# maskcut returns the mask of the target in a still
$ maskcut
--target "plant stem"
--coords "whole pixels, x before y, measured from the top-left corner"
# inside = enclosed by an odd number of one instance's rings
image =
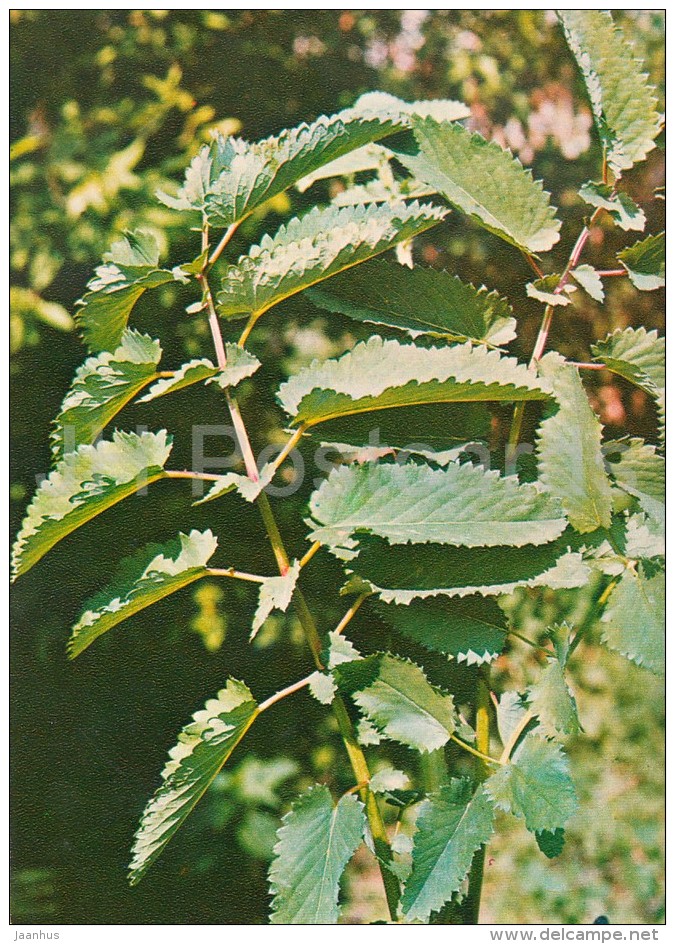
[[[279,691],[260,704],[258,708],[258,713],[262,713],[274,704],[281,700],[305,687],[310,683],[311,675]]]
[[[602,212],[602,208],[598,207],[592,215],[588,223],[583,228],[571,252],[570,256],[556,287],[552,294],[560,294],[569,280],[572,271],[577,265],[593,226]],[[554,314],[554,306],[546,305],[542,320],[528,368],[533,371],[545,350]],[[515,406],[506,449],[506,456],[507,462],[511,460],[519,441],[526,407],[526,401],[521,401]],[[614,196],[617,190],[613,190],[610,196],[610,201]]]
[[[364,803],[383,880],[389,910],[392,921],[396,921],[400,889],[398,880],[386,865],[391,859],[391,850],[385,828],[376,798],[365,786],[361,791],[361,798]],[[365,756],[356,738],[355,731],[341,695],[336,694],[332,707],[355,777],[357,784],[367,784],[371,779]],[[280,574],[285,575],[290,567],[290,561],[267,495],[262,491],[256,499],[275,557]],[[296,587],[294,598],[296,611],[317,668],[323,670],[321,640],[313,617],[301,589]],[[226,399],[240,448],[244,457],[248,476],[254,482],[258,481],[258,471],[246,429],[235,398],[226,390]],[[222,336],[205,268],[198,277],[202,284],[209,312],[209,322],[219,365],[224,368],[226,362]],[[204,219],[202,231],[202,252],[208,248],[208,224]],[[240,345],[244,343],[248,334],[245,330]]]
[[[220,576],[258,583],[263,583],[268,579],[267,577],[238,571],[233,568],[208,568],[206,573],[210,576]]]
[[[216,262],[227,245],[241,222],[241,219],[228,228],[208,260],[208,266],[211,267]]]
[[[528,710],[511,734],[507,742],[504,746],[500,759],[501,764],[505,764],[509,762],[511,755],[522,734],[533,718],[534,714]]]
[[[478,751],[484,755],[489,757],[490,721],[489,711],[490,703],[489,678],[489,669],[486,665],[480,670],[477,685],[477,695],[475,720],[476,740]],[[469,875],[469,888],[467,897],[462,906],[462,911],[467,924],[478,924],[483,880],[486,846],[484,845],[475,853]],[[484,780],[490,771],[484,759],[478,767],[476,773],[479,781]]]
[[[321,542],[315,541],[306,553],[301,559],[299,563],[301,569],[305,567],[322,546]]]
[[[455,744],[485,763],[488,763],[497,765],[501,763],[499,760],[480,750],[475,749],[459,738],[454,735],[450,735],[450,738]]]
[[[370,592],[366,592],[357,598],[356,600],[345,614],[338,624],[334,632],[337,635],[341,634],[359,609],[364,601],[370,594]]]

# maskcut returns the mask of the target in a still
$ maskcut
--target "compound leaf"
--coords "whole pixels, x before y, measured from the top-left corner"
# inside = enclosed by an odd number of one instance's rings
[[[601,360],[608,369],[638,386],[655,399],[660,415],[665,407],[665,338],[659,337],[656,331],[647,331],[643,326],[636,329],[630,328],[619,329],[611,334],[603,341],[591,346],[596,360]]]
[[[640,62],[607,11],[593,10],[566,10],[559,12],[567,42],[579,65],[587,88],[595,121],[608,164],[617,177],[645,158],[655,146],[655,140],[660,131],[662,122],[657,110],[657,102]]]
[[[309,297],[319,307],[362,321],[402,330],[413,336],[427,335],[460,341],[475,340],[498,346],[510,342],[515,336],[515,320],[509,302],[495,291],[489,292],[484,286],[478,289],[447,272],[424,267],[407,268],[385,260],[376,260],[337,276],[319,288],[310,290]]]
[[[591,408],[576,367],[569,365],[556,353],[550,353],[541,359],[539,367],[543,376],[552,382],[555,395],[560,405],[556,413],[541,423],[537,443],[540,479],[552,494],[560,499],[573,527],[583,533],[610,526],[612,505],[611,487],[605,470],[601,447],[602,426]]]
[[[120,344],[133,307],[145,291],[175,280],[184,280],[185,276],[180,270],[168,270],[159,268],[159,248],[155,236],[149,231],[138,230],[125,233],[123,239],[112,244],[110,251],[103,256],[104,264],[96,268],[96,276],[88,284],[88,291],[80,301],[76,319],[80,325],[85,343],[91,352],[115,351]]]
[[[513,245],[530,253],[546,251],[558,242],[560,224],[549,201],[549,195],[516,158],[498,145],[456,124],[441,123],[429,118],[413,118],[414,133],[420,148],[419,155],[396,155],[419,180],[435,189],[482,226]]]
[[[433,542],[468,547],[503,545],[543,544],[558,538],[567,526],[560,504],[531,484],[519,485],[514,477],[503,478],[495,471],[486,471],[469,463],[450,463],[442,470],[411,462],[406,464],[366,464],[362,466],[344,466],[336,468],[310,498],[310,510],[315,526],[310,539],[337,546],[348,546],[351,534],[370,533],[384,537],[392,544]]]
[[[343,416],[390,408],[432,403],[544,400],[550,396],[550,384],[540,380],[513,358],[503,357],[497,352],[468,344],[439,348],[423,348],[374,336],[337,359],[313,362],[282,385],[278,395],[279,402],[296,424],[313,425]]]
[[[651,577],[647,576],[641,563],[636,570],[627,570],[618,584],[611,592],[601,620],[603,627],[603,639],[610,648],[618,651],[632,661],[649,669],[658,674],[665,674],[665,575],[661,572]]]
[[[493,660],[504,648],[507,628],[503,612],[494,600],[476,596],[450,600],[438,598],[412,600],[408,605],[378,604],[377,612],[399,632],[433,651],[440,652],[468,665],[479,665]]]
[[[618,254],[618,258],[626,270],[631,281],[637,289],[644,291],[651,291],[663,287],[665,283],[665,232],[657,235],[651,235],[627,248]]]
[[[102,430],[125,405],[145,386],[156,377],[156,369],[162,353],[159,342],[127,328],[122,335],[121,343],[114,352],[104,351],[88,358],[77,370],[71,387],[63,401],[51,435],[52,453],[56,460],[81,445],[93,443]]]
[[[207,563],[217,547],[217,540],[210,530],[203,532],[192,530],[189,535],[181,533],[178,538],[165,545],[149,545],[133,556],[122,562],[118,578],[88,602],[84,611],[73,628],[68,647],[69,657],[74,658],[79,655],[101,635],[129,617],[193,582],[207,573]]]
[[[447,211],[430,205],[410,204],[356,206],[343,208],[315,208],[301,218],[294,218],[282,226],[273,237],[267,235],[233,266],[227,267],[218,296],[218,313],[227,318],[253,316],[257,318],[279,302],[344,270],[367,260],[435,225],[443,219]]]
[[[524,819],[527,829],[533,832],[563,828],[577,808],[577,797],[575,788],[569,772],[569,762],[559,744],[530,733],[522,742],[515,752],[511,761],[503,766],[485,781],[485,788],[497,808]]]
[[[494,828],[494,809],[491,801],[482,786],[475,787],[467,778],[452,780],[422,804],[417,821],[412,856],[412,870],[407,880],[401,906],[408,920],[426,921],[431,913],[440,909],[460,887],[471,866],[474,853],[489,840]]]
[[[430,684],[421,668],[410,661],[384,653],[340,665],[335,671],[339,688],[352,695],[353,699],[380,734],[422,752],[433,751],[443,746],[456,728],[453,696],[444,694]]]
[[[177,743],[169,752],[169,759],[162,773],[163,782],[147,805],[135,836],[129,872],[130,885],[136,885],[159,856],[203,795],[257,716],[258,707],[246,685],[230,678],[224,689],[220,690],[215,698],[207,701],[204,709],[196,712],[192,720],[179,734]]]
[[[335,924],[339,915],[338,900],[340,879],[347,864],[362,841],[365,827],[364,805],[353,795],[343,796],[335,806],[329,790],[325,785],[315,785],[296,800],[278,832],[278,840],[270,870],[270,890],[273,896],[271,923],[276,924]]]
[[[41,484],[30,504],[13,548],[12,563],[14,579],[28,570],[57,543],[77,528],[124,498],[164,476],[163,468],[171,450],[172,438],[164,430],[157,433],[146,432],[138,434],[115,431],[111,441],[102,441],[95,445],[85,445],[65,455]]]

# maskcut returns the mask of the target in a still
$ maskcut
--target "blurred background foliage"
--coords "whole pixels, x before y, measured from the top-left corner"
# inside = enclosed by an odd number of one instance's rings
[[[408,99],[455,96],[471,106],[470,125],[512,149],[549,187],[565,221],[551,269],[565,259],[587,209],[576,194],[581,182],[599,177],[600,154],[581,84],[552,13],[545,11],[387,11],[13,10],[11,14],[11,248],[12,532],[49,460],[48,429],[84,351],[71,320],[75,304],[101,255],[122,229],[140,226],[155,230],[172,265],[194,257],[197,237],[152,196],[179,178],[186,164],[214,128],[255,139],[350,104],[365,90],[381,89]],[[261,923],[267,915],[266,870],[278,822],[291,797],[317,778],[342,791],[352,785],[331,719],[306,693],[278,705],[246,742],[152,873],[133,892],[126,887],[125,869],[131,836],[177,731],[190,715],[233,674],[262,698],[307,672],[308,660],[292,612],[270,621],[252,647],[246,642],[255,602],[248,589],[206,582],[160,604],[104,638],[74,666],[64,657],[68,626],[120,557],[140,544],[192,527],[215,527],[225,562],[273,574],[273,559],[254,510],[234,501],[193,509],[182,485],[166,482],[84,528],[19,583],[14,594],[12,629],[13,918],[25,923]],[[528,832],[506,824],[488,849],[483,921],[587,922],[604,913],[615,923],[663,921],[663,694],[660,681],[599,647],[597,629],[575,655],[571,671],[585,733],[568,745],[583,803],[559,860],[543,860]],[[254,421],[258,451],[282,434],[273,394],[282,376],[313,358],[340,352],[360,336],[359,326],[323,315],[301,298],[286,303],[253,336],[253,347],[269,364],[242,392],[242,408]],[[416,258],[504,291],[519,314],[517,353],[529,355],[542,312],[523,292],[530,272],[518,255],[456,213],[415,247]],[[585,298],[555,321],[550,343],[572,358],[586,360],[591,340],[628,324],[663,327],[663,292],[637,293],[625,279],[609,279],[605,308]],[[161,289],[137,308],[136,326],[161,336],[167,364],[210,353],[206,326],[181,314],[190,298],[176,285]],[[221,402],[209,388],[125,413],[124,426],[166,427],[176,433],[175,461],[190,461],[191,422],[221,422]],[[588,387],[610,435],[653,430],[654,418],[641,394],[594,370]],[[594,589],[590,588],[555,599],[548,591],[521,594],[506,602],[522,631],[535,638],[553,621],[585,612]],[[622,11],[615,15],[642,57],[664,102],[664,12]],[[662,229],[664,156],[661,147],[627,177],[628,189],[647,214],[649,233]],[[233,255],[288,215],[330,195],[334,184],[319,183],[306,194],[288,193],[248,220],[233,242]],[[379,874],[362,855],[347,876],[345,921],[383,918]],[[337,586],[338,568],[319,556],[308,573],[307,590],[325,631],[337,623],[344,605],[325,588]],[[497,661],[493,673],[495,690],[524,687],[537,665],[518,643]],[[313,475],[294,496],[273,500],[294,553],[303,547],[302,515]],[[353,623],[355,642],[364,649],[396,643],[366,603]],[[429,674],[468,703],[472,673],[423,655]],[[596,229],[585,261],[608,268],[623,234],[608,226]],[[416,770],[412,755],[392,747],[391,762],[429,780],[433,769]]]

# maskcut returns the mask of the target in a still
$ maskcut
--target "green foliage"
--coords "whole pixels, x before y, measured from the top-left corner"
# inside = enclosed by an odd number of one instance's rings
[[[355,702],[382,735],[422,752],[433,751],[444,745],[455,730],[455,714],[452,696],[441,693],[428,682],[422,669],[413,663],[389,654],[380,654],[343,664],[337,673],[339,687],[350,694]]]
[[[255,373],[261,365],[258,359],[238,345],[228,343],[224,346],[227,362],[226,366],[222,371],[206,358],[193,360],[183,365],[167,377],[161,377],[139,401],[147,402],[200,382],[215,383],[223,389],[235,386]]]
[[[459,125],[441,124],[431,118],[413,120],[414,131],[420,150],[419,156],[400,155],[402,161],[418,179],[435,188],[451,202],[482,226],[518,248],[534,253],[550,250],[559,239],[560,223],[544,189],[521,164],[496,144],[468,131]]]
[[[432,651],[437,651],[468,665],[490,662],[503,650],[506,639],[506,621],[502,611],[494,600],[473,596],[450,601],[442,598],[416,599],[405,605],[381,605],[377,612],[399,632]]]
[[[114,351],[122,341],[124,332],[133,308],[145,291],[184,277],[180,270],[171,271],[159,268],[159,248],[156,238],[152,232],[140,230],[135,232],[127,232],[122,240],[113,244],[109,252],[104,255],[104,264],[96,268],[96,277],[88,283],[88,291],[84,296],[76,316],[86,345],[92,351]]]
[[[459,889],[471,865],[474,853],[489,840],[493,832],[494,810],[489,797],[481,785],[476,787],[468,779],[454,779],[437,794],[425,801],[418,818],[412,857],[412,870],[407,882],[401,905],[408,920],[427,920],[433,911],[438,911]]]
[[[91,600],[73,628],[68,647],[69,655],[73,658],[79,655],[101,635],[119,623],[145,608],[190,584],[207,573],[206,565],[217,547],[217,540],[210,530],[203,533],[194,530],[188,535],[180,534],[178,538],[165,546],[150,545],[120,565],[120,573],[117,580]]]
[[[336,417],[390,408],[432,403],[534,400],[548,399],[550,388],[515,360],[470,344],[441,348],[423,348],[373,336],[336,360],[316,361],[283,384],[279,391],[279,402],[296,424],[311,426]]]
[[[71,388],[64,399],[52,433],[52,450],[55,460],[62,458],[64,452],[69,452],[81,445],[92,444],[100,433],[124,406],[141,390],[158,375],[156,369],[162,353],[159,342],[132,330],[124,330],[120,344],[113,353],[105,351],[89,358],[78,368]]]
[[[611,521],[612,499],[610,485],[604,466],[601,448],[602,426],[590,406],[577,369],[565,364],[560,356],[549,352],[540,363],[540,373],[552,383],[555,395],[560,405],[558,412],[541,423],[537,446],[540,475],[541,480],[549,491],[560,500],[574,529],[584,533],[593,531],[600,527],[609,527]]]
[[[345,796],[334,806],[329,789],[323,785],[316,785],[295,802],[278,834],[278,841],[270,871],[270,890],[274,896],[271,921],[278,924],[335,924],[339,915],[338,905],[339,883],[346,864],[361,843],[365,826],[365,819],[362,803],[354,796]]]
[[[385,261],[378,260],[333,278],[325,287],[310,290],[309,296],[315,304],[330,311],[346,315],[357,320],[402,330],[415,337],[423,334],[455,341],[482,341],[497,346],[506,344],[515,337],[515,321],[511,307],[503,297],[482,287],[478,289],[447,272],[421,267],[410,269]]]
[[[281,227],[273,237],[267,236],[234,266],[227,269],[218,294],[218,311],[224,318],[250,317],[256,318],[285,299],[376,255],[440,222],[446,213],[441,208],[415,203],[410,204],[314,209],[301,218],[295,218]]]
[[[596,125],[608,164],[617,177],[644,159],[655,144],[655,140],[661,129],[661,119],[656,109],[656,101],[647,77],[642,71],[642,64],[635,56],[608,12],[595,10],[567,10],[559,13],[569,45],[582,72],[592,107]]]
[[[286,611],[289,605],[299,576],[300,570],[298,562],[294,562],[287,572],[281,576],[265,578],[260,587],[258,605],[254,617],[251,634],[251,640],[255,637],[273,610]]]
[[[551,831],[563,828],[569,819],[577,811],[577,796],[569,771],[569,763],[558,744],[531,733],[522,742],[515,752],[511,761],[504,765],[485,782],[485,789],[497,808],[524,819],[527,829],[536,833],[543,830]]]
[[[433,469],[426,466],[410,463],[403,465],[368,464],[361,467],[345,467],[335,470],[310,499],[310,511],[317,525],[310,537],[325,544],[345,545],[352,534],[368,533],[385,537],[392,545],[410,543],[419,544],[431,542],[468,547],[483,547],[509,544],[518,547],[528,544],[544,544],[558,538],[565,529],[566,523],[559,504],[531,485],[519,485],[511,478],[501,478],[497,472],[485,472],[479,467],[451,463],[444,469]]]
[[[665,673],[665,576],[662,572],[650,577],[641,563],[636,570],[627,570],[611,593],[602,619],[604,640],[609,647],[618,651],[639,665],[643,665],[658,674]]]
[[[665,232],[654,236],[649,236],[625,249],[617,256],[626,270],[631,281],[639,290],[650,291],[662,288],[665,284]]]
[[[163,468],[171,451],[172,441],[166,432],[133,434],[115,431],[111,441],[101,441],[97,446],[85,445],[65,455],[39,487],[29,507],[13,548],[12,563],[14,577],[21,575],[36,563],[57,543],[74,530],[123,499],[164,476]]]
[[[191,722],[183,728],[162,772],[163,782],[147,805],[134,839],[133,856],[129,868],[130,883],[136,884],[161,854],[168,842],[180,827],[209,786],[257,716],[258,707],[246,685],[241,682],[230,679],[225,687],[199,711],[195,713]]]
[[[68,645],[73,656],[128,617],[206,575],[226,579],[232,591],[196,601],[201,608],[164,640],[144,645],[172,646],[182,626],[197,628],[211,651],[222,647],[224,627],[217,603],[229,605],[228,620],[238,614],[236,581],[258,585],[251,652],[270,649],[269,680],[278,689],[258,706],[246,685],[232,680],[181,733],[135,836],[130,878],[134,885],[154,862],[212,784],[201,827],[195,817],[195,849],[204,823],[232,824],[238,843],[259,862],[270,859],[273,923],[336,923],[341,878],[363,838],[381,873],[390,919],[428,921],[477,915],[483,867],[482,848],[492,838],[496,810],[513,814],[547,858],[563,853],[564,830],[574,830],[580,812],[563,741],[583,731],[584,715],[568,684],[570,654],[601,636],[606,645],[655,672],[663,672],[664,460],[646,435],[606,439],[578,371],[589,366],[545,351],[553,336],[571,353],[584,339],[568,340],[571,298],[583,308],[606,301],[603,278],[618,273],[581,261],[583,251],[615,254],[621,233],[644,230],[647,215],[617,185],[588,183],[578,193],[596,211],[571,248],[567,263],[532,257],[549,251],[560,239],[561,223],[543,185],[512,153],[458,123],[470,112],[452,100],[409,103],[380,92],[365,94],[350,108],[252,144],[231,134],[232,124],[201,147],[203,136],[189,134],[191,163],[177,196],[167,196],[166,172],[155,177],[165,206],[143,215],[143,226],[115,242],[90,283],[77,316],[91,355],[78,371],[56,421],[55,468],[39,486],[13,549],[15,576],[26,571],[68,533],[158,478],[188,479],[211,487],[199,505],[231,493],[229,501],[196,509],[200,521],[217,521],[236,553],[279,576],[208,566],[218,543],[212,529],[181,532],[177,541],[149,546],[121,564],[118,576],[85,606]],[[555,203],[577,210],[574,195],[581,179],[612,179],[651,151],[661,123],[632,53],[605,13],[562,14],[569,43],[585,75],[606,156],[602,167],[583,168],[570,190],[572,159],[559,172],[567,181]],[[218,475],[184,467],[166,470],[172,440],[167,433],[114,432],[110,440],[92,443],[131,400],[167,410],[166,394],[209,383],[209,401],[222,406],[200,418],[221,425],[228,413],[244,469]],[[274,847],[275,816],[292,797],[245,757],[240,771],[218,773],[257,716],[308,687],[312,700],[284,736],[302,763],[288,765],[300,788],[320,780],[291,804]],[[516,339],[516,311],[501,293],[483,285],[483,275],[462,267],[464,282],[451,272],[465,245],[466,220],[440,207],[415,201],[436,194],[522,253],[538,277],[515,291],[526,260],[515,251],[498,278],[488,241],[470,226],[468,239],[484,247],[485,281],[504,284],[517,309],[546,308],[529,365],[497,349]],[[663,340],[645,328],[618,330],[593,348],[593,356],[656,399],[660,420],[665,382]],[[270,503],[273,479],[303,486],[296,462],[293,476],[283,464],[296,446],[310,449],[315,428],[339,455],[309,498],[308,539],[314,543],[303,557],[288,551],[282,533],[310,489],[289,501]],[[170,320],[165,347],[174,355],[181,344],[189,351],[175,371],[158,371],[160,343],[127,327],[134,306],[150,288],[162,305],[183,305],[179,283],[201,300],[189,305],[185,324]],[[658,288],[663,280],[663,236],[649,237],[618,254],[636,288]],[[302,337],[303,319],[317,317],[296,295],[351,321],[350,330],[315,320]],[[283,302],[283,321],[255,333],[259,359],[244,347],[259,318]],[[337,761],[332,740],[314,750],[315,732],[341,735],[351,765],[351,774]],[[200,420],[182,404],[174,412],[182,462],[189,423]],[[537,456],[511,468],[524,428],[537,444]],[[122,176],[130,173],[146,152],[138,138],[124,151]],[[610,247],[588,238],[601,213],[618,225],[607,230]],[[495,757],[490,736],[492,701],[504,750]],[[257,467],[262,444],[281,447],[280,459]],[[238,344],[220,334],[248,319]],[[160,268],[160,251],[188,261]],[[341,596],[351,596],[348,611],[335,623]],[[258,504],[270,548],[248,503]],[[301,633],[314,662],[294,650]],[[336,559],[348,574],[343,588],[335,580]],[[181,109],[177,78],[166,78]],[[274,408],[270,392],[285,372]],[[201,342],[209,329],[216,357]],[[395,248],[397,261],[373,258]],[[388,337],[403,330],[409,344]]]
[[[643,231],[646,224],[646,218],[642,209],[636,205],[629,195],[622,191],[617,191],[608,184],[587,181],[578,192],[582,199],[592,207],[606,210],[615,223],[624,231],[636,230]]]

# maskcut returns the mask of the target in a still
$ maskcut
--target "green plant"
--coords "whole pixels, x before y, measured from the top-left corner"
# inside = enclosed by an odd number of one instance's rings
[[[53,428],[54,469],[37,490],[14,548],[13,571],[18,577],[76,528],[130,495],[166,478],[211,485],[199,502],[256,502],[276,560],[278,576],[211,564],[219,542],[209,528],[145,548],[122,564],[116,579],[87,604],[70,637],[72,658],[121,621],[205,576],[258,584],[253,637],[273,612],[294,606],[315,664],[314,671],[259,702],[242,681],[231,679],[182,731],[136,834],[130,877],[134,885],[153,864],[259,716],[304,688],[331,710],[351,764],[354,784],[336,801],[326,783],[313,786],[294,803],[280,831],[270,872],[273,922],[326,923],[337,921],[339,884],[346,865],[364,839],[379,863],[391,921],[477,922],[484,856],[498,809],[522,820],[548,858],[562,852],[565,826],[577,808],[576,792],[561,742],[581,728],[566,678],[567,661],[599,618],[607,645],[657,673],[663,671],[663,446],[636,437],[607,442],[579,377],[582,369],[610,369],[651,397],[662,420],[664,380],[663,340],[641,328],[612,332],[582,365],[545,350],[555,310],[573,304],[574,291],[604,301],[603,279],[626,276],[642,291],[663,285],[663,235],[645,237],[622,251],[618,267],[598,270],[580,261],[593,227],[604,213],[626,232],[644,230],[645,215],[622,188],[624,172],[647,156],[661,127],[654,100],[637,63],[607,13],[567,12],[560,18],[588,88],[604,155],[600,181],[584,183],[579,195],[592,209],[561,274],[545,274],[539,258],[559,241],[560,222],[545,190],[508,152],[463,128],[464,105],[446,100],[408,104],[380,92],[363,95],[353,108],[255,144],[220,136],[198,152],[177,195],[161,194],[162,203],[202,232],[198,256],[179,266],[163,267],[154,234],[138,230],[111,247],[76,316],[91,354],[79,370]],[[292,431],[276,457],[259,468],[234,391],[262,367],[246,344],[260,317],[301,291],[320,307],[382,330],[338,358],[314,363],[285,381],[277,396]],[[519,364],[502,350],[515,337],[516,319],[507,299],[442,271],[412,265],[412,239],[444,221],[449,203],[524,256],[536,274],[526,293],[545,307],[530,365]],[[97,443],[98,435],[132,399],[151,401],[199,383],[221,388],[245,473],[166,468],[173,442],[167,432],[118,432]],[[160,371],[160,342],[127,327],[140,296],[173,282],[199,288],[187,315],[208,319],[216,356]],[[342,459],[310,496],[309,551],[291,560],[266,489],[294,450],[318,434]],[[229,240],[249,215],[285,190],[338,176],[344,180],[331,205],[291,220],[233,264],[223,262]],[[518,588],[570,589],[593,584],[587,611],[531,640],[502,599]],[[335,630],[320,630],[299,585],[302,572],[322,549],[341,562],[349,577],[340,592],[354,599]],[[491,694],[489,665],[505,648],[510,635],[523,640],[541,656],[541,673],[526,690]],[[392,627],[392,651],[360,652],[344,633],[353,617],[368,610]],[[514,405],[500,470],[472,464],[472,454],[489,460],[491,413],[501,405]],[[382,741],[392,741],[421,756],[417,780],[389,765],[370,773]],[[527,404],[538,410],[535,463],[520,440]],[[450,661],[464,667],[465,680],[450,694]],[[223,339],[222,327],[245,322],[238,341]],[[373,258],[395,248],[398,262]],[[494,752],[493,719],[502,750]]]

